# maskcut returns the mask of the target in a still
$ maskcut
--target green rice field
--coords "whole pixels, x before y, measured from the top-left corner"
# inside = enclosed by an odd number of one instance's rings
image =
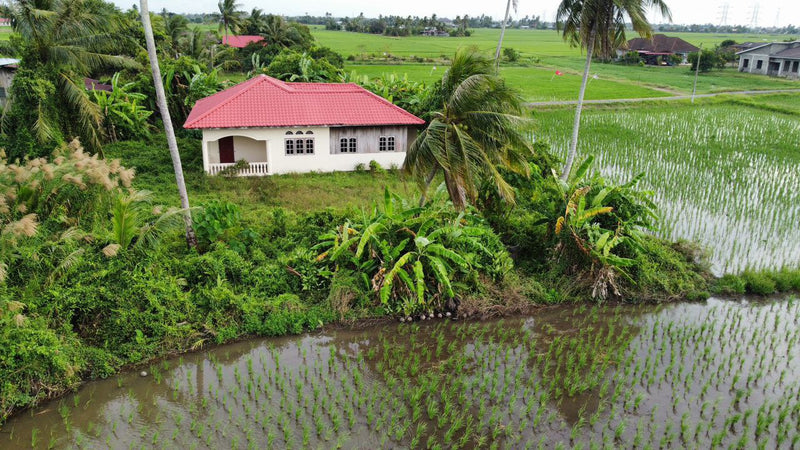
[[[760,107],[720,102],[672,105],[653,104],[641,107],[587,110],[583,114],[579,155],[594,154],[601,173],[616,181],[626,181],[640,173],[645,174],[640,186],[654,190],[661,217],[659,233],[670,240],[685,239],[695,241],[710,249],[714,273],[738,272],[745,269],[779,268],[785,265],[795,266],[800,263],[800,124],[800,116],[775,112],[761,108],[769,105],[780,108],[798,108],[800,95],[771,96],[746,99]],[[565,154],[574,113],[571,108],[538,112],[538,138],[551,142],[556,153]]]
[[[533,317],[477,323],[461,323],[443,319],[354,330],[333,330],[297,337],[247,341],[145,367],[146,376],[133,372],[89,385],[71,395],[8,421],[0,438],[2,448],[360,448],[797,448],[800,444],[800,361],[796,355],[800,340],[800,303],[796,300],[740,302],[711,299],[702,305],[560,307],[543,309]]]
[[[502,67],[501,73],[508,83],[516,87],[527,101],[559,101],[576,99],[583,74],[569,72],[565,72],[560,76],[556,75],[554,69],[541,67]],[[586,99],[592,100],[630,98],[655,98],[673,95],[669,92],[646,87],[640,83],[624,81],[612,81],[604,79],[591,79],[586,94]],[[440,79],[447,67],[432,64],[430,65],[406,65],[402,66],[382,65],[347,65],[346,70],[372,78],[394,73],[405,75],[411,80],[431,82]]]
[[[330,47],[344,56],[370,57],[377,67],[359,62],[348,65],[345,69],[373,77],[388,73],[407,75],[411,80],[430,81],[442,76],[441,62],[420,64],[414,63],[389,64],[392,56],[429,58],[437,61],[450,56],[460,47],[472,47],[493,54],[500,30],[488,29],[475,29],[473,36],[460,38],[439,38],[419,36],[407,37],[389,37],[314,28],[312,32],[320,44]],[[509,66],[503,69],[503,75],[531,101],[576,100],[584,63],[581,51],[565,43],[555,30],[526,30],[512,29],[507,32],[503,45],[520,51],[524,60],[539,62],[527,63],[527,67]],[[691,93],[694,77],[688,66],[661,67],[594,63],[591,70],[592,78],[587,93],[587,99],[648,98]],[[741,73],[729,68],[721,71],[717,70],[699,76],[697,93],[712,93],[751,90],[800,88],[800,82]],[[709,48],[725,40],[765,42],[790,38],[786,36],[756,35],[736,35],[701,33],[668,33],[680,37],[691,43]],[[561,71],[565,76],[552,78],[556,70]]]

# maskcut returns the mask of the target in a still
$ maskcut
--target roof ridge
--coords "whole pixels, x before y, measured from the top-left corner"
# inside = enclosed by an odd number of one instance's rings
[[[216,96],[236,87],[241,87],[240,91],[214,106],[210,108],[196,118],[190,123],[187,117],[187,121],[184,126],[190,125],[199,121],[207,116],[211,113],[218,110],[222,107],[250,90],[253,86],[257,85],[262,81],[270,77],[262,74],[252,79],[222,91],[221,91],[201,100],[204,102]]]

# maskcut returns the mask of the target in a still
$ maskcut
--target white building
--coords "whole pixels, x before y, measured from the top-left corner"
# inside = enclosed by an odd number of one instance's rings
[[[239,169],[238,174],[256,176],[296,172],[321,172],[354,170],[358,164],[368,165],[373,159],[383,167],[402,166],[408,146],[416,137],[417,129],[424,124],[423,120],[355,84],[346,83],[290,83],[262,75],[198,101],[184,124],[184,128],[203,130],[202,145],[204,169],[209,175],[217,174],[241,161],[247,162]]]
[[[773,76],[784,77],[796,79],[800,78],[800,41],[792,42],[777,42],[765,44],[744,50],[736,53],[739,57],[739,72],[745,72]]]

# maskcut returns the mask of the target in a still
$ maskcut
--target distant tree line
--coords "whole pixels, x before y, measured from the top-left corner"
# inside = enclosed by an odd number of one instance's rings
[[[713,33],[726,33],[730,34],[734,33],[749,34],[786,34],[791,35],[800,33],[800,28],[793,25],[788,25],[784,27],[752,27],[744,25],[725,25],[703,24],[660,24],[652,26],[654,31],[663,32],[690,32]]]

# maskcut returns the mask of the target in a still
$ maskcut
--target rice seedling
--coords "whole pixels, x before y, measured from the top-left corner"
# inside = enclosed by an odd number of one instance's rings
[[[796,225],[800,217],[800,205],[795,201],[800,181],[796,167],[799,160],[795,145],[800,139],[800,120],[795,116],[779,115],[742,106],[714,104],[695,106],[674,106],[587,111],[582,129],[593,137],[590,145],[582,151],[593,154],[603,174],[616,181],[626,180],[640,173],[646,174],[643,180],[654,192],[661,216],[660,233],[671,240],[686,239],[700,243],[711,250],[713,269],[716,273],[739,272],[749,268],[778,268],[800,264],[800,230]],[[536,138],[551,141],[557,151],[564,151],[568,135],[568,111],[554,111],[537,114],[540,131]]]

